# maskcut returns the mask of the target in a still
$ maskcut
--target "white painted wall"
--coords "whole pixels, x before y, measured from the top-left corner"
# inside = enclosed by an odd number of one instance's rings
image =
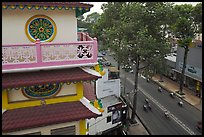
[[[102,116],[95,118],[88,119],[87,121],[89,124],[89,132],[88,130],[89,135],[95,135],[100,134],[105,131],[112,128],[117,126],[118,125],[122,123],[120,122],[119,122],[112,124],[113,112],[109,112],[107,111],[108,109],[107,110],[108,107],[116,104],[120,102],[118,98],[114,96],[109,96],[104,98],[103,97],[102,101],[104,112],[103,111]],[[110,116],[111,116],[111,121],[107,123],[107,117]]]
[[[201,40],[202,42],[202,33],[198,33],[200,34],[196,34],[196,38],[194,39],[198,40]]]
[[[17,89],[12,89],[12,90],[8,92],[8,99],[10,103],[17,101],[26,101],[30,100],[30,99],[24,96],[21,90],[22,89],[16,90]],[[70,85],[65,84],[62,86],[60,92],[55,96],[58,97],[68,95],[78,94],[77,93],[76,84],[71,83]]]
[[[25,26],[28,19],[33,16],[36,15],[40,14],[45,15],[51,18],[55,23],[57,27],[57,31],[56,36],[53,40],[52,42],[66,42],[77,41],[77,20],[75,16],[75,11],[70,9],[71,10],[57,10],[59,9],[51,10],[42,10],[44,9],[36,10],[34,9],[30,10],[26,9],[22,10],[18,9],[12,10],[8,9],[6,10],[2,10],[2,44],[23,44],[32,43],[27,37],[25,31]]]
[[[49,135],[51,134],[51,130],[54,129],[66,127],[75,125],[76,129],[76,135],[79,135],[80,134],[79,121],[74,121],[76,122],[69,122],[60,124],[56,124],[47,126],[41,127],[30,129],[24,130],[13,132],[8,133],[7,135],[19,135],[32,133],[37,132],[41,132],[41,135]]]
[[[108,96],[115,95],[118,97],[120,96],[120,79],[114,79],[108,80],[108,72],[109,74],[108,68],[104,68],[105,74],[104,76],[96,81],[96,94],[97,98],[103,98]]]

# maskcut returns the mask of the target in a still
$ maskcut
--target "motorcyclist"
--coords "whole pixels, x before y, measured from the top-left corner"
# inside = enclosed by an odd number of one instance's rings
[[[161,93],[162,89],[161,86],[160,88],[159,86],[158,91],[160,91]]]
[[[148,105],[148,107],[151,111],[151,106],[149,102]]]
[[[177,103],[181,106],[183,105],[183,102],[181,100]]]
[[[164,113],[166,117],[169,117],[169,113],[170,112],[166,111]]]
[[[148,103],[149,103],[149,101],[146,97],[145,102]]]
[[[170,93],[170,96],[173,97],[174,97],[174,93]]]

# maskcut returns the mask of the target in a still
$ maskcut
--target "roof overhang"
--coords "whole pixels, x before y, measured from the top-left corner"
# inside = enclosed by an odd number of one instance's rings
[[[101,113],[94,113],[93,110],[94,108],[91,110],[80,101],[76,101],[74,102],[58,103],[54,104],[39,106],[22,108],[16,109],[8,110],[2,114],[2,132],[5,133],[11,132],[28,129],[39,127],[56,124],[64,123],[68,122],[77,121],[84,119],[97,118],[95,117],[101,116]]]
[[[67,10],[71,10],[69,9],[75,10],[76,14],[76,17],[80,16],[89,11],[90,11],[90,8],[94,6],[91,4],[84,3],[78,2],[2,2],[2,8],[3,10],[7,9],[14,10],[19,8],[20,10],[24,10],[25,8],[29,10],[33,9],[40,10],[38,9],[51,10],[56,10],[54,9],[63,10],[61,9]]]
[[[68,69],[64,69],[50,70],[36,71],[30,72],[12,73],[3,73],[2,76],[2,88],[5,89],[18,88],[31,86],[47,84],[52,83],[50,84],[59,83],[64,83],[71,82],[76,83],[74,82],[90,81],[94,81],[101,77],[100,75],[96,75],[97,73],[90,72],[80,68],[72,68]]]

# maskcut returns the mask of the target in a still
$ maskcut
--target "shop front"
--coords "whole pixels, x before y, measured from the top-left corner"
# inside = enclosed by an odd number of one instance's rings
[[[184,87],[185,87],[191,90],[192,91],[194,92],[192,93],[199,97],[201,97],[202,93],[202,79],[200,80],[199,78],[195,78],[187,74],[185,74],[184,77]],[[175,72],[175,81],[178,83],[180,83],[181,72],[175,69],[172,70]]]

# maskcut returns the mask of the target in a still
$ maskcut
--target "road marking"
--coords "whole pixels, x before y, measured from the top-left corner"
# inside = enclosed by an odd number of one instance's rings
[[[183,128],[191,135],[195,135],[195,133],[191,130],[190,129],[189,127],[188,127],[183,123],[174,115],[163,106],[150,95],[143,90],[144,91],[140,90],[143,94],[147,96],[151,101],[152,99],[152,103],[153,102],[163,111],[168,111],[170,113],[170,117],[178,124]]]
[[[141,78],[146,79],[146,77],[141,74],[140,76]]]
[[[174,115],[163,106],[149,94],[143,90],[140,89],[143,89],[139,86],[138,85],[138,89],[146,96],[154,103],[163,111],[168,111],[170,113],[170,117],[178,124],[191,135],[196,135],[192,130],[183,123]],[[134,85],[134,83],[131,79],[127,78],[127,79],[130,83]]]

